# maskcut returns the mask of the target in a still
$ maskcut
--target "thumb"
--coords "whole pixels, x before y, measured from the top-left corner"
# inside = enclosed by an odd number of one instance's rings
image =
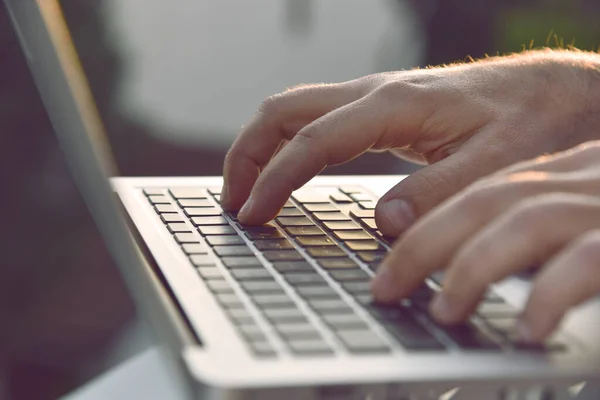
[[[479,178],[492,172],[504,165],[502,158],[491,155],[490,150],[483,152],[479,149],[463,149],[434,164],[425,167],[410,175],[386,193],[378,202],[375,212],[376,222],[379,229],[385,236],[395,237],[400,235],[418,219],[434,207],[461,190]]]

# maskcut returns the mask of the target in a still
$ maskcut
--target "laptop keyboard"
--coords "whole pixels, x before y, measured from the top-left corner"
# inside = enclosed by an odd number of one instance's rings
[[[370,294],[370,281],[392,242],[377,231],[374,216],[375,203],[370,195],[360,187],[304,189],[295,192],[274,221],[262,226],[242,226],[233,215],[219,208],[220,188],[177,187],[173,188],[145,188],[143,192],[165,226],[187,256],[250,350],[256,357],[273,358],[284,352],[301,357],[313,356],[328,357],[340,352],[355,354],[387,354],[396,351],[423,352],[468,351],[561,350],[565,347],[557,341],[537,346],[525,346],[516,342],[514,329],[518,311],[491,291],[487,293],[475,315],[466,323],[454,327],[439,326],[427,314],[428,303],[441,285],[441,277],[432,276],[408,299],[394,305],[374,304]]]

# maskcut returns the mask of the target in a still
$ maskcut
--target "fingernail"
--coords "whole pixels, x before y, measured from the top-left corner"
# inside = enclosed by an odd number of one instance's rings
[[[531,342],[534,340],[533,333],[533,332],[530,325],[527,321],[523,320],[519,320],[517,323],[516,327],[517,339],[521,341],[527,342]]]
[[[254,197],[250,196],[240,210],[238,214],[238,219],[242,219],[240,220],[246,219],[253,206],[253,198]]]
[[[381,205],[381,213],[389,222],[396,231],[400,233],[407,229],[415,220],[415,215],[408,203],[399,199],[393,199]]]
[[[394,280],[393,273],[390,267],[389,267],[384,264],[380,266],[379,270],[372,283],[372,290],[377,300],[386,301],[392,300],[396,291],[396,286]]]
[[[438,293],[434,298],[431,305],[431,312],[435,319],[443,322],[446,321],[452,321],[455,317],[456,309],[448,298],[444,293]]]

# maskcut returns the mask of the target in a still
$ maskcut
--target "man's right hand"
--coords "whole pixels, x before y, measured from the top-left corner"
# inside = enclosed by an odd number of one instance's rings
[[[369,150],[392,150],[410,159],[430,164],[401,182],[381,198],[376,209],[377,224],[384,234],[394,236],[400,234],[417,219],[444,200],[479,178],[517,161],[572,147],[579,143],[596,138],[593,129],[585,129],[600,118],[600,56],[592,53],[556,51],[536,51],[513,56],[488,59],[474,63],[410,71],[375,74],[344,83],[301,86],[268,98],[232,146],[225,159],[222,204],[227,210],[240,210],[239,221],[249,224],[262,224],[276,215],[291,194],[328,166],[346,162]]]

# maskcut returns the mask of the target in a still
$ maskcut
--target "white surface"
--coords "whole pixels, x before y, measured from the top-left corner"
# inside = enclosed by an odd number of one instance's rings
[[[141,119],[175,141],[192,141],[215,146],[227,145],[265,97],[300,83],[344,81],[379,71],[412,67],[420,61],[422,49],[410,7],[387,0],[370,1],[354,0],[301,1],[308,11],[305,19],[302,12],[295,11],[299,24],[308,24],[305,30],[295,31],[286,13],[293,0],[215,1],[175,0],[111,0],[106,3],[106,19],[124,65],[120,105],[126,112]],[[214,132],[202,136],[197,132]]]

